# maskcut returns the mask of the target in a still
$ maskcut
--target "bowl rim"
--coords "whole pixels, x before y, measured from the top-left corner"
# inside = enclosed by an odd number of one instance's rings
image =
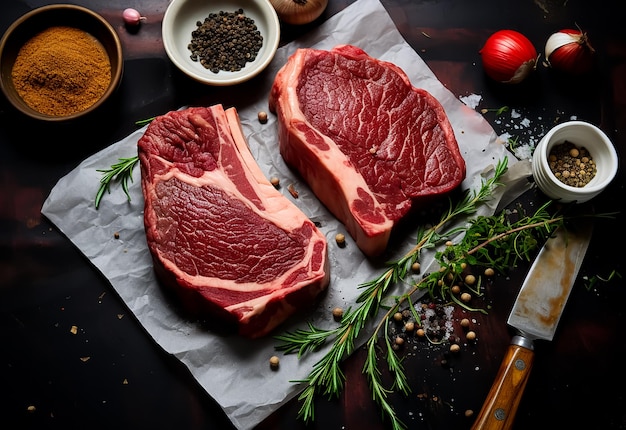
[[[225,78],[216,79],[208,75],[204,75],[197,73],[185,66],[179,59],[173,41],[169,36],[173,34],[173,24],[176,17],[183,7],[193,1],[200,1],[198,0],[171,0],[164,14],[162,22],[162,38],[165,51],[171,62],[181,71],[190,78],[202,83],[214,86],[230,86],[245,82],[260,74],[272,61],[278,48],[280,42],[281,28],[279,19],[275,9],[269,0],[248,0],[250,3],[258,5],[261,9],[264,15],[269,18],[268,27],[273,27],[275,30],[275,37],[271,39],[267,39],[267,35],[264,35],[264,41],[269,40],[267,47],[271,53],[261,62],[256,64],[246,73],[242,73],[229,79]],[[206,6],[207,10],[213,7],[212,3],[207,1]],[[242,7],[235,3],[232,7]]]
[[[598,193],[604,189],[615,177],[617,173],[619,161],[616,150],[610,139],[603,130],[590,122],[578,120],[569,120],[552,127],[544,136],[539,143],[539,161],[545,173],[555,185],[572,194],[583,196]],[[611,161],[608,173],[603,180],[590,186],[578,187],[574,187],[561,182],[554,174],[549,166],[548,159],[550,149],[558,143],[554,142],[550,145],[552,137],[566,127],[583,127],[597,134]]]
[[[103,16],[91,9],[80,5],[65,3],[58,3],[38,7],[31,10],[18,17],[6,30],[0,39],[0,53],[3,52],[7,44],[18,28],[28,21],[39,15],[60,10],[71,10],[75,12],[87,14],[102,26],[110,36],[115,48],[115,58],[111,58],[111,53],[105,48],[111,64],[111,80],[108,87],[99,99],[92,105],[86,109],[69,115],[61,116],[48,115],[37,111],[24,103],[17,105],[9,95],[9,91],[5,86],[5,80],[0,78],[0,88],[5,97],[14,108],[24,114],[32,118],[49,122],[63,122],[83,117],[98,109],[103,104],[107,101],[120,85],[122,79],[124,66],[123,55],[123,50],[121,40],[114,28]],[[42,29],[52,27],[56,23],[50,23],[49,27],[42,27]]]

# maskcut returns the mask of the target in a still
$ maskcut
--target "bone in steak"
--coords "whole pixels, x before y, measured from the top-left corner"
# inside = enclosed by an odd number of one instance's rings
[[[142,188],[145,200],[144,219],[147,240],[158,279],[177,293],[185,309],[195,315],[208,315],[229,327],[236,327],[240,335],[252,338],[266,335],[295,311],[311,305],[313,301],[329,284],[326,238],[307,217],[266,179],[250,152],[235,108],[224,110],[221,104],[209,107],[196,107],[168,113],[153,120],[138,142]]]
[[[413,208],[431,197],[445,194],[457,187],[465,177],[465,163],[460,153],[452,127],[441,104],[428,92],[413,86],[404,71],[394,64],[373,58],[356,46],[342,45],[329,50],[298,49],[276,75],[269,98],[269,109],[277,114],[280,152],[286,163],[298,171],[319,199],[341,221],[366,255],[377,256],[385,250],[393,227]]]

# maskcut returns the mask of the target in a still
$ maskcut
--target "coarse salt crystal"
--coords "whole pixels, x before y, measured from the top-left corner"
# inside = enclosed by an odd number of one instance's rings
[[[473,109],[475,109],[479,104],[482,99],[482,96],[475,94],[471,94],[467,96],[460,96],[459,98],[464,104]]]

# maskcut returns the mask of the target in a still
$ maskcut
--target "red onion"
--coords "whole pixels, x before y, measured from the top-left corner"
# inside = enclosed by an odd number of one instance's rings
[[[484,69],[487,75],[498,82],[507,83],[518,83],[525,79],[536,67],[537,58],[538,56],[535,48],[528,38],[519,32],[512,30],[500,30],[490,36],[483,47],[479,52],[481,55]]]
[[[574,74],[582,74],[588,72],[592,68],[595,49],[590,44],[586,33],[580,30],[564,29],[551,35],[546,42],[545,51],[546,60],[549,66],[557,70],[567,72]]]

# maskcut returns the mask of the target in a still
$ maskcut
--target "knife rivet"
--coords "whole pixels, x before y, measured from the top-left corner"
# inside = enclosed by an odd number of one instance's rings
[[[499,408],[492,414],[495,416],[498,421],[500,421],[504,420],[505,417],[506,419],[506,413],[503,408]]]
[[[525,363],[523,360],[519,359],[517,359],[514,364],[516,369],[520,371],[524,370],[526,367]]]
[[[494,415],[497,420],[501,421],[505,419],[506,415],[505,409],[499,408],[495,410]]]

